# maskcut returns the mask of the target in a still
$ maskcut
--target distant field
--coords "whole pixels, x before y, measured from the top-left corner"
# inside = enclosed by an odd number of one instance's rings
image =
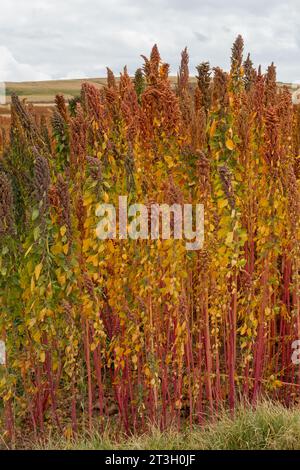
[[[80,93],[81,85],[85,82],[92,83],[100,88],[106,84],[106,78],[89,78],[87,79],[80,79],[58,80],[42,81],[38,82],[34,81],[28,82],[7,82],[6,85],[7,103],[10,103],[10,96],[14,93],[32,103],[53,103],[55,95],[59,93],[64,95],[66,99],[72,98]],[[176,75],[169,78],[174,85],[177,80]],[[191,83],[196,83],[196,78],[192,77],[190,79]],[[286,85],[292,90],[293,85],[289,84]],[[283,83],[278,83],[279,87],[283,86]]]
[[[81,85],[86,82],[92,83],[101,89],[106,83],[106,78],[90,78],[86,79],[81,79],[59,80],[35,82],[7,82],[6,85],[7,103],[9,103],[11,94],[15,93],[20,97],[26,98],[29,102],[36,103],[52,103],[56,94],[63,94],[68,99],[72,98],[80,93]],[[170,79],[174,84],[177,79],[176,77],[170,77]],[[191,78],[193,83],[196,79]]]
[[[52,80],[48,81],[12,82],[6,82],[6,93],[7,97],[5,105],[0,105],[0,125],[1,123],[1,118],[8,119],[10,118],[10,109],[11,95],[14,93],[18,95],[21,99],[26,99],[27,102],[32,103],[37,107],[44,107],[51,108],[54,104],[54,97],[58,94],[64,94],[66,101],[80,94],[82,84],[86,82],[92,83],[101,89],[106,83],[106,78],[88,78],[86,79]],[[286,84],[279,82],[277,86],[281,87],[287,85],[290,90],[293,92],[298,85]],[[175,85],[177,81],[177,76],[171,76],[170,79],[173,85]],[[196,83],[196,77],[190,77],[191,83]]]
[[[93,83],[97,86],[102,87],[106,82],[106,78],[96,78],[94,79],[85,79],[63,80],[59,80],[35,82],[7,82],[6,85],[7,101],[10,102],[10,97],[12,93],[16,93],[18,96],[26,98],[29,101],[33,103],[52,103],[55,95],[59,93],[64,94],[67,99],[79,95],[82,83],[87,82]]]
[[[52,80],[48,81],[12,82],[6,82],[6,94],[7,96],[5,105],[0,105],[0,124],[8,125],[10,116],[10,109],[11,95],[14,93],[18,95],[21,99],[25,99],[29,103],[33,103],[37,109],[43,107],[46,113],[54,104],[54,97],[58,94],[63,94],[66,100],[68,100],[80,94],[81,87],[83,83],[88,82],[93,84],[100,88],[106,84],[106,78],[88,78],[86,79]],[[177,77],[174,76],[169,78],[174,85],[177,81]],[[191,82],[196,82],[196,78],[190,78]]]
[[[29,103],[33,103],[36,109],[43,114],[48,114],[54,104],[54,97],[58,94],[63,94],[67,100],[79,95],[82,83],[89,82],[94,84],[99,87],[102,87],[106,82],[106,78],[96,78],[92,79],[77,79],[63,80],[43,81],[37,82],[33,81],[29,82],[6,82],[6,105],[0,105],[0,126],[8,127],[10,120],[10,111],[11,95],[14,93],[18,95],[21,99],[25,99]]]

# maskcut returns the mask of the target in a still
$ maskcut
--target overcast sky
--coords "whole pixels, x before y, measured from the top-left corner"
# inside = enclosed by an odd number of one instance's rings
[[[0,12],[0,81],[42,80],[47,79],[93,77],[103,76],[108,65],[117,75],[126,63],[131,73],[143,63],[140,54],[148,55],[153,44],[157,43],[164,61],[170,63],[172,72],[176,73],[182,49],[187,45],[190,56],[190,72],[194,75],[196,65],[205,59],[228,70],[231,45],[237,34],[242,34],[245,41],[245,52],[250,51],[255,64],[261,63],[264,68],[272,61],[276,62],[279,80],[300,83],[300,0],[294,0],[229,0],[44,0],[2,0]]]

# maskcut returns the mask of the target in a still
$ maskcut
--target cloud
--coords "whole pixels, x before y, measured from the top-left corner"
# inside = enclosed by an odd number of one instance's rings
[[[126,64],[131,74],[142,64],[140,54],[148,55],[153,44],[157,43],[164,60],[170,63],[172,73],[176,73],[182,49],[187,45],[189,52],[191,73],[195,74],[195,66],[205,60],[228,69],[231,45],[237,34],[241,33],[245,37],[246,51],[250,51],[256,64],[261,63],[264,68],[272,61],[276,62],[279,79],[287,81],[293,81],[300,77],[300,64],[298,60],[300,45],[300,9],[299,0],[288,0],[284,3],[280,0],[204,0],[149,0],[145,3],[138,0],[66,0],[11,0],[1,5],[0,28],[0,43],[12,57],[0,60],[0,72],[6,68],[2,65],[4,61],[11,63],[9,77],[15,80],[34,79],[39,75],[55,78],[70,77],[72,73],[87,77],[105,75],[107,65],[118,74]]]
[[[194,32],[194,33],[196,37],[199,41],[204,42],[208,41],[208,37],[205,35],[199,32]]]
[[[16,79],[20,81],[41,80],[46,80],[50,79],[50,76],[31,65],[25,63],[21,63],[17,61],[7,47],[3,46],[0,46],[0,81],[15,81]]]

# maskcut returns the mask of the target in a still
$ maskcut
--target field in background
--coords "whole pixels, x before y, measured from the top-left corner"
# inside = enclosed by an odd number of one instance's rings
[[[106,78],[87,78],[85,79],[53,80],[47,81],[14,82],[6,82],[7,101],[10,103],[10,95],[14,93],[32,103],[53,103],[56,94],[63,94],[67,100],[80,94],[81,87],[83,83],[88,82],[93,84],[100,88],[102,88],[107,82]],[[296,86],[290,83],[285,84],[281,82],[277,82],[279,87],[286,85],[291,91]],[[170,76],[170,81],[175,85],[177,81],[177,76]],[[190,77],[189,79],[191,83],[196,83],[196,77]]]
[[[107,82],[106,78],[88,78],[84,79],[55,80],[35,82],[36,81],[26,82],[6,82],[6,90],[8,97],[8,104],[10,101],[10,95],[14,93],[18,95],[20,98],[24,98],[32,103],[53,103],[56,94],[63,94],[67,100],[80,94],[81,87],[83,83],[88,82],[100,88],[102,88]],[[170,81],[175,84],[178,78],[174,76],[170,77]],[[196,78],[192,77],[189,81],[196,83]]]
[[[53,103],[56,94],[64,94],[65,98],[69,99],[80,94],[81,87],[84,82],[88,82],[100,87],[101,88],[106,82],[106,78],[96,78],[92,79],[83,79],[61,80],[34,82],[6,82],[6,91],[8,96],[13,93],[17,94],[20,98],[24,98],[33,103]],[[9,97],[7,101],[11,101]]]
[[[10,118],[10,109],[11,95],[15,94],[29,103],[31,103],[42,110],[46,107],[51,109],[54,105],[54,99],[57,94],[63,94],[66,100],[72,99],[80,94],[82,84],[87,82],[92,84],[99,88],[105,86],[107,82],[106,78],[89,78],[85,79],[54,80],[46,81],[14,82],[6,82],[7,105],[0,105],[0,118]],[[295,85],[278,82],[279,88],[286,86],[292,91],[295,89]],[[169,78],[174,87],[176,85],[177,79],[176,75]],[[196,77],[190,77],[189,80],[191,83],[196,84]]]
[[[49,115],[54,105],[54,99],[57,94],[63,94],[67,100],[79,95],[82,83],[88,82],[101,88],[106,82],[105,78],[98,78],[93,79],[83,79],[61,80],[45,81],[37,82],[33,81],[29,82],[6,82],[7,105],[0,105],[0,127],[8,128],[10,120],[10,111],[11,95],[15,94],[21,98],[19,99],[25,99],[27,103],[32,103],[37,111],[38,115]]]
[[[54,105],[54,99],[57,94],[63,94],[66,100],[72,99],[80,94],[82,84],[87,82],[92,84],[101,89],[107,82],[106,78],[89,78],[85,79],[54,80],[46,81],[14,82],[6,82],[7,105],[0,105],[0,118],[10,118],[10,109],[11,95],[14,94],[39,108],[44,109],[44,107],[51,109]],[[285,85],[293,92],[295,88],[295,85],[278,82],[278,86],[281,88]],[[169,77],[172,84],[175,86],[177,79],[176,75]],[[196,84],[196,77],[190,77],[189,80],[191,83]]]
[[[40,117],[43,116],[47,117],[51,115],[54,107],[54,99],[57,94],[62,94],[67,101],[75,97],[80,95],[82,84],[87,82],[94,85],[98,88],[101,88],[107,84],[107,78],[87,78],[85,79],[76,79],[60,80],[40,81],[18,82],[6,82],[6,92],[7,96],[5,105],[0,105],[0,149],[1,149],[3,139],[7,139],[10,123],[11,101],[11,95],[15,94],[28,103],[34,105],[35,114]],[[178,78],[174,76],[169,78],[174,87]],[[196,84],[196,78],[191,76],[190,82]],[[3,137],[3,132],[7,136]],[[120,80],[116,78],[117,83]]]

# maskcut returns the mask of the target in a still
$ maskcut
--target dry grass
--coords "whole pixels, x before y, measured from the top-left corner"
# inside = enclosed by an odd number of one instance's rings
[[[36,444],[26,442],[26,448],[41,449],[59,449],[66,450],[70,449],[85,450],[111,450],[115,449],[126,450],[218,450],[259,450],[276,449],[289,450],[300,449],[300,416],[299,409],[286,409],[281,404],[264,401],[254,409],[249,404],[246,408],[239,406],[233,418],[225,411],[221,414],[218,421],[206,425],[202,427],[196,426],[192,428],[187,428],[179,433],[173,429],[163,432],[153,426],[147,433],[140,435],[126,436],[121,434],[116,430],[107,429],[101,434],[96,432],[76,440],[51,437]]]

